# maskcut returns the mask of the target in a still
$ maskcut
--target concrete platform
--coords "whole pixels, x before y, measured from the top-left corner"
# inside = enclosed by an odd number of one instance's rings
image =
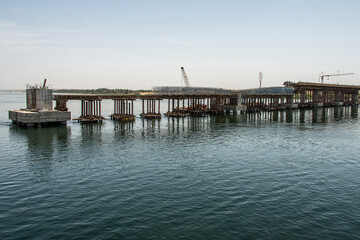
[[[15,124],[26,126],[48,125],[51,124],[66,124],[66,120],[71,120],[71,112],[60,111],[54,110],[42,110],[34,111],[23,109],[22,110],[10,111],[9,112],[9,119],[13,121],[14,125]]]

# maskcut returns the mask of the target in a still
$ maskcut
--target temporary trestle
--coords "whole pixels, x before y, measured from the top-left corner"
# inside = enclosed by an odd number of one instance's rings
[[[101,116],[101,100],[81,100],[81,116],[78,118],[72,120],[76,120],[80,122],[96,122],[104,120],[105,118]]]
[[[240,91],[241,97],[240,105],[246,105],[248,112],[279,110],[301,108],[308,108],[327,107],[349,105],[354,105],[358,104],[358,91],[360,90],[360,86],[329,84],[324,84],[300,82],[299,83],[285,82],[285,88],[277,87],[256,89],[242,90]]]
[[[227,99],[230,99],[228,98],[216,97],[212,97],[210,103],[210,109],[209,114],[215,115],[216,114],[220,114],[224,112],[224,107],[226,104]],[[237,104],[233,105],[236,106],[236,105]]]
[[[140,115],[141,117],[146,118],[161,118],[160,108],[160,104],[161,98],[148,99],[142,98],[142,112]]]
[[[304,82],[295,83],[289,82],[285,82],[284,85],[292,87],[295,89],[294,98],[294,103],[298,104],[300,108],[308,108],[341,106],[358,105],[358,93],[360,89],[360,86],[329,84],[310,83]]]
[[[338,106],[347,106],[357,104],[357,99],[358,97],[356,92],[352,91],[328,90],[300,90],[295,93],[295,102],[299,104],[299,108],[327,107]]]
[[[134,99],[114,99],[114,112],[111,116],[111,119],[116,120],[130,121],[135,120],[134,109]]]
[[[238,97],[237,93],[232,94],[152,94],[139,96],[131,95],[77,95],[73,94],[65,95],[55,95],[53,99],[57,101],[58,108],[66,109],[66,101],[71,100],[81,100],[81,116],[75,120],[84,121],[100,121],[104,119],[101,115],[101,99],[110,99],[114,100],[114,112],[111,116],[111,119],[118,120],[135,120],[134,109],[134,102],[137,98],[142,100],[142,111],[140,116],[144,118],[161,118],[161,101],[168,98],[168,110],[166,115],[176,117],[192,115],[193,116],[204,116],[208,114],[218,114],[224,112],[224,106],[228,105],[236,109],[236,101]]]
[[[189,93],[180,91],[142,95],[141,96],[129,95],[94,95],[72,94],[54,95],[53,98],[56,102],[56,109],[62,111],[67,111],[66,102],[69,100],[81,100],[81,116],[75,120],[84,121],[100,121],[104,119],[101,115],[101,99],[110,99],[114,100],[114,112],[111,116],[111,119],[118,120],[132,120],[135,118],[134,111],[134,101],[139,98],[142,102],[142,111],[140,116],[144,118],[161,118],[161,100],[167,100],[168,108],[165,115],[172,117],[195,116],[204,116],[210,114],[221,114],[225,112],[229,112],[246,111],[250,112],[280,110],[302,108],[310,108],[353,105],[358,105],[358,94],[360,86],[329,84],[323,84],[300,82],[298,83],[284,82],[285,87],[277,87],[240,90],[229,93],[231,91],[211,93],[200,90]]]
[[[189,107],[188,108],[190,100],[190,99],[181,98],[175,99],[170,99],[169,97],[168,102],[168,110],[165,114],[166,116],[175,117],[181,117],[188,116],[189,114],[187,111]],[[185,105],[185,103],[187,100],[187,105]]]
[[[167,96],[163,98],[168,99],[168,110],[165,115],[168,116],[173,117],[196,116],[203,116],[211,114],[218,114],[224,112],[224,105],[227,99],[231,97],[238,96],[235,94],[234,96],[224,95],[189,95],[186,94],[182,95],[177,95]]]
[[[178,97],[170,99],[169,97],[168,102],[168,110],[166,114],[167,116],[174,117],[182,117],[191,115],[192,116],[203,116],[210,113],[211,112],[210,107],[210,98],[202,97],[203,96],[195,97],[188,97],[182,96],[184,97]]]
[[[263,94],[259,95],[253,94],[246,94],[243,98],[243,102],[247,107],[247,111],[250,112],[264,111],[281,110],[291,108],[292,102],[292,96],[284,95],[267,95]]]

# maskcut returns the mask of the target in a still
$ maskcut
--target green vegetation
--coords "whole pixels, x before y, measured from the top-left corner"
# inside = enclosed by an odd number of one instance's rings
[[[103,88],[99,88],[97,89],[57,89],[55,90],[54,88],[53,92],[58,93],[69,93],[88,94],[123,94],[138,95],[143,92],[150,92],[150,90],[139,90],[119,89],[111,89]]]

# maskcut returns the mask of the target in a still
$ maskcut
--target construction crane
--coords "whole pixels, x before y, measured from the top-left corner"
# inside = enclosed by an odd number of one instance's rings
[[[190,87],[189,81],[184,69],[184,67],[181,67],[182,75],[184,83],[186,87]]]
[[[261,88],[262,80],[263,80],[263,76],[262,72],[259,72],[259,81],[260,85],[259,88]]]
[[[322,85],[324,82],[324,78],[326,77],[330,78],[328,77],[338,76],[353,75],[355,74],[353,73],[346,73],[340,74],[339,72],[336,74],[325,74],[322,72],[321,72],[319,77],[321,81]]]

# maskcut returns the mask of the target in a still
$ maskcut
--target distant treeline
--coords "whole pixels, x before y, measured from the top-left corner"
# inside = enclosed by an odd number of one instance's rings
[[[103,88],[100,88],[96,89],[57,89],[55,90],[54,88],[53,92],[60,93],[70,93],[89,94],[130,94],[137,95],[141,93],[142,92],[148,92],[151,90],[139,90],[121,89],[111,89]]]

